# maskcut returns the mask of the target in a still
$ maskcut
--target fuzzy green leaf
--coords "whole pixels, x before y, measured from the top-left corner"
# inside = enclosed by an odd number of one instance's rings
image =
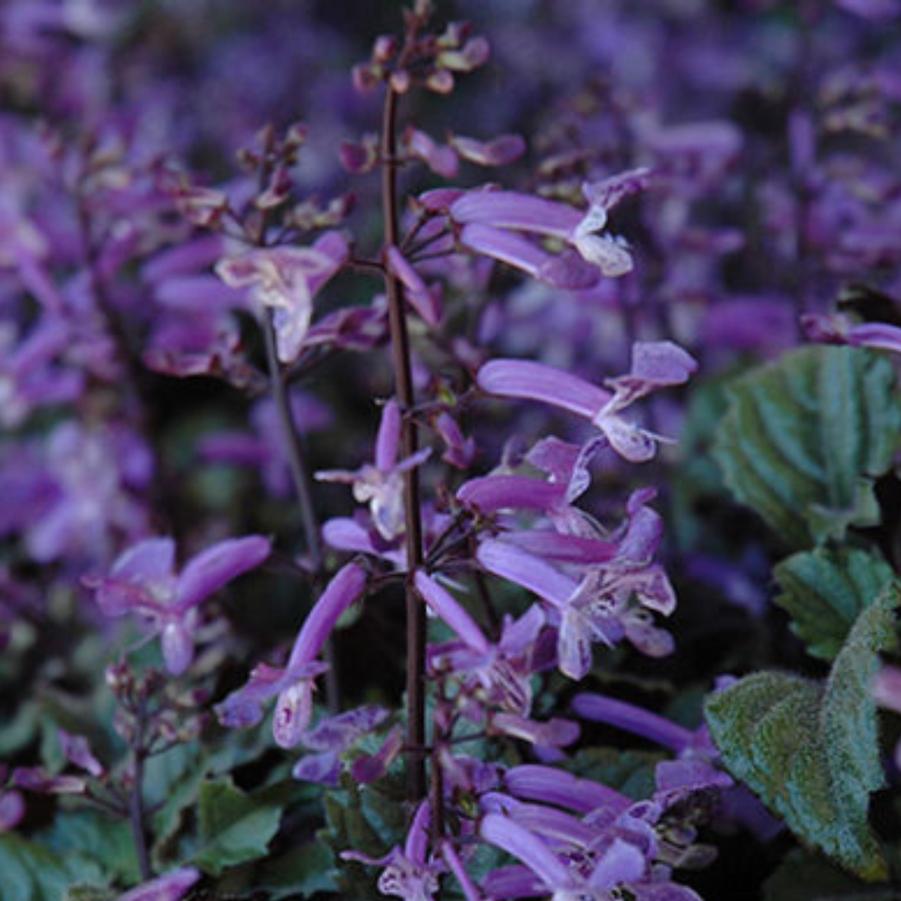
[[[829,661],[835,658],[860,612],[879,597],[893,577],[893,570],[881,557],[865,551],[845,548],[835,549],[820,548],[809,552],[799,552],[775,566],[774,574],[783,591],[774,600],[792,616],[791,630],[806,643],[808,654]]]
[[[893,609],[898,605],[897,589],[893,587],[860,613],[824,684],[774,671],[756,673],[708,699],[705,710],[712,737],[729,771],[753,790],[782,817],[795,834],[865,880],[875,881],[886,878],[887,868],[881,849],[867,822],[869,795],[883,785],[884,776],[879,754],[876,710],[869,688],[879,664],[878,652],[894,646]]]
[[[228,780],[203,783],[199,793],[199,837],[202,845],[194,857],[194,862],[210,874],[217,875],[225,868],[266,856],[269,842],[277,832],[281,817],[282,805],[244,793]]]
[[[857,347],[805,347],[784,355],[778,362],[754,370],[731,386],[729,410],[722,420],[714,446],[714,456],[723,471],[726,483],[738,500],[754,509],[788,546],[799,549],[819,544],[830,538],[841,539],[849,525],[872,525],[878,522],[878,507],[872,489],[872,480],[889,470],[901,427],[901,405],[895,391],[893,367],[886,359]]]

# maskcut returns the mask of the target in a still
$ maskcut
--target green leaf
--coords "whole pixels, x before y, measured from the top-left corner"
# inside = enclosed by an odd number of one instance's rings
[[[383,897],[375,889],[376,874],[374,870],[355,861],[345,861],[338,858],[340,852],[351,848],[376,858],[385,854],[395,845],[403,845],[405,831],[402,780],[389,777],[373,785],[358,785],[345,775],[339,789],[328,791],[323,798],[326,816],[326,827],[318,832],[318,838],[331,849],[335,856],[337,867],[335,874],[339,896],[363,900]]]
[[[881,557],[865,551],[847,548],[833,549],[820,548],[809,552],[799,552],[775,566],[774,574],[783,591],[774,600],[792,616],[791,630],[806,643],[808,654],[829,661],[835,658],[860,612],[879,597],[893,577],[893,570]]]
[[[320,841],[316,840],[264,864],[254,882],[254,888],[266,890],[271,901],[294,895],[309,897],[317,892],[335,892],[338,887],[335,877],[335,860],[331,849]]]
[[[218,875],[224,868],[266,856],[269,842],[277,832],[281,817],[282,805],[266,800],[260,800],[235,788],[230,779],[216,782],[205,782],[199,790],[199,837],[202,845],[194,857],[194,862],[208,873]]]
[[[148,760],[145,775],[145,799],[148,805],[158,807],[152,821],[152,830],[155,840],[152,852],[155,866],[162,870],[182,861],[182,850],[179,846],[179,836],[196,805],[200,789],[205,779],[222,777],[236,767],[250,760],[257,759],[271,741],[271,729],[261,726],[253,730],[223,731],[214,747],[205,747],[196,741],[179,745]]]
[[[99,811],[91,809],[59,810],[51,827],[39,836],[39,841],[65,860],[80,859],[94,865],[105,878],[91,881],[105,887],[111,879],[117,879],[125,884],[133,884],[140,881],[140,874],[130,828],[126,821],[113,818]]]
[[[729,408],[721,423],[713,451],[730,489],[739,501],[753,508],[789,547],[800,549],[824,542],[828,538],[841,539],[849,525],[872,525],[878,522],[878,510],[871,482],[890,468],[901,425],[901,413],[892,364],[876,354],[854,347],[805,347],[788,353],[776,363],[755,369],[731,386]]]
[[[60,856],[37,843],[31,842],[13,833],[0,834],[0,885],[3,901],[57,901],[64,897],[67,888],[76,882],[89,882],[102,881],[102,875],[96,866],[78,856]]]
[[[883,785],[884,777],[879,754],[876,710],[869,688],[879,664],[878,653],[895,645],[893,612],[899,600],[896,585],[860,613],[824,684],[776,672],[759,672],[708,698],[705,710],[711,735],[729,771],[746,784],[782,817],[795,834],[865,880],[876,881],[887,877],[886,861],[867,820],[869,795]]]

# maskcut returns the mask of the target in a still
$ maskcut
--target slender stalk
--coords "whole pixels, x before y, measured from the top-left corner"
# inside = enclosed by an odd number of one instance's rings
[[[418,471],[413,467],[404,473],[405,540],[407,563],[406,600],[407,791],[409,802],[417,802],[425,793],[425,759],[422,749],[425,744],[425,609],[413,586],[412,575],[423,562],[422,525],[420,515],[420,496]],[[415,402],[411,365],[409,340],[402,287],[396,278],[386,270],[385,283],[388,304],[393,368],[398,401],[404,414],[402,430],[402,451],[404,458],[414,454],[419,448],[416,422],[409,414]],[[385,246],[398,244],[397,171],[396,139],[397,95],[389,85],[386,89],[381,136],[382,182],[382,200],[384,227]]]
[[[134,766],[133,783],[128,801],[129,817],[132,835],[142,881],[149,881],[153,875],[151,869],[145,829],[145,818],[143,792],[145,751],[144,744],[145,715],[143,701],[139,701],[136,713],[135,732],[132,749]]]
[[[272,395],[283,436],[283,442],[295,491],[298,497],[305,540],[312,568],[317,572],[321,567],[323,554],[313,507],[309,474],[306,464],[295,420],[277,356],[275,330],[272,311],[267,309],[263,325],[267,362],[271,384]]]
[[[277,342],[272,310],[266,310],[262,324],[271,390],[282,435],[282,440],[300,510],[305,543],[316,587],[321,580],[324,555],[312,497],[310,476],[304,455],[299,433],[286,388],[284,375],[277,356]],[[326,661],[329,665],[326,675],[326,702],[330,712],[337,713],[340,706],[340,689],[334,643],[330,636],[325,646]]]

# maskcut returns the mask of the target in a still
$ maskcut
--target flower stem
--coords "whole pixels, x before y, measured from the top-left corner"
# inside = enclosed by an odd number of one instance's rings
[[[425,761],[422,749],[425,744],[425,609],[414,589],[412,576],[423,560],[418,471],[415,467],[404,472],[405,543],[407,560],[406,615],[407,774],[407,798],[413,804],[425,795]],[[402,430],[402,452],[405,459],[418,451],[417,425],[409,413],[415,402],[410,355],[410,348],[402,287],[397,279],[386,269],[385,282],[388,305],[393,368],[398,402],[404,414]],[[382,200],[385,246],[398,245],[396,128],[397,95],[389,84],[386,89],[381,136],[382,182]]]
[[[314,578],[314,588],[321,581],[324,556],[312,496],[310,475],[306,463],[299,433],[286,388],[284,375],[277,356],[277,340],[272,311],[267,309],[264,313],[262,324],[271,389],[282,436],[282,440],[300,510],[306,548]],[[326,675],[326,702],[330,712],[337,713],[340,707],[340,691],[333,638],[329,637],[325,647],[326,662],[330,665]]]
[[[133,783],[128,801],[128,810],[132,835],[142,881],[146,882],[152,878],[152,874],[146,838],[143,793],[145,751],[144,742],[145,718],[143,701],[140,701],[136,713],[135,732],[132,749],[133,757]]]

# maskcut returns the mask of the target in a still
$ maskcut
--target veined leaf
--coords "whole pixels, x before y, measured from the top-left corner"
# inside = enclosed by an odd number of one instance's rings
[[[901,411],[891,363],[871,352],[853,347],[804,347],[785,355],[776,363],[756,369],[731,386],[729,411],[722,419],[713,452],[735,497],[755,510],[788,546],[799,549],[842,537],[849,525],[872,525],[879,521],[871,480],[888,471],[901,427]]]
[[[203,783],[199,793],[199,837],[202,845],[194,858],[195,863],[209,873],[217,875],[226,867],[266,856],[269,842],[278,830],[283,806],[266,799],[258,799],[241,791],[228,780]]]
[[[876,710],[869,688],[879,664],[878,652],[892,646],[895,639],[893,612],[899,600],[895,585],[860,613],[824,684],[775,671],[756,673],[708,699],[705,712],[713,739],[729,771],[746,784],[782,817],[795,834],[865,880],[877,881],[887,876],[886,861],[867,821],[869,795],[883,785],[884,776],[879,754]]]
[[[808,654],[831,661],[838,653],[859,613],[879,597],[893,577],[893,570],[881,557],[865,551],[847,548],[833,549],[820,548],[809,552],[800,552],[786,559],[775,567],[774,574],[783,591],[774,600],[792,616],[791,630],[806,643]]]

